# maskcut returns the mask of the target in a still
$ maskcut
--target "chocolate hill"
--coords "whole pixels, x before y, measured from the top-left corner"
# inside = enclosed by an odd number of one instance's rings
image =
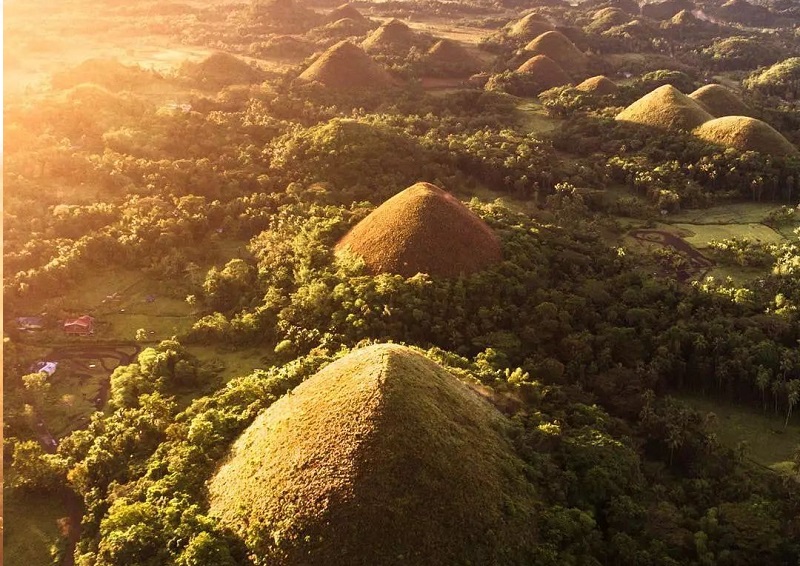
[[[393,80],[386,70],[376,63],[361,49],[346,40],[338,43],[328,49],[304,71],[299,75],[298,80],[302,82],[318,82],[330,88],[340,90],[354,90],[387,88],[393,86]]]
[[[616,120],[634,123],[655,128],[672,131],[685,130],[691,130],[703,123],[714,118],[694,100],[683,94],[671,85],[663,85],[650,92],[626,108],[616,116]]]
[[[362,47],[365,51],[374,53],[383,52],[399,53],[408,51],[418,42],[415,33],[404,23],[396,19],[392,19],[382,25],[368,36],[362,43]]]
[[[752,151],[779,156],[787,156],[800,155],[798,149],[776,130],[763,121],[744,116],[725,116],[708,121],[694,130],[694,134],[699,138],[713,144],[737,149],[741,151]]]
[[[470,75],[478,71],[480,67],[479,62],[460,44],[454,41],[447,39],[443,39],[436,42],[426,54],[425,62],[428,67],[441,72],[442,74],[455,76],[466,75]]]
[[[575,87],[578,90],[603,96],[616,94],[619,90],[618,86],[613,81],[602,75],[597,76],[586,79]]]
[[[374,274],[389,272],[409,277],[419,273],[447,277],[476,272],[501,259],[501,248],[498,236],[460,201],[445,191],[431,184],[420,182],[406,189],[387,200],[345,235],[336,246],[337,253],[353,254],[362,258],[368,271]]]
[[[642,5],[641,10],[641,14],[647,17],[657,20],[669,20],[678,13],[683,10],[693,11],[695,8],[694,4],[688,0],[666,0],[659,2],[653,2]]]
[[[570,78],[558,64],[550,58],[544,55],[536,55],[525,62],[517,69],[517,73],[524,74],[536,83],[536,87],[541,90],[545,90],[559,86],[565,85],[571,82]]]
[[[516,38],[525,41],[529,41],[546,32],[553,30],[553,26],[544,18],[537,14],[533,13],[525,16],[513,23],[506,31],[507,37]]]
[[[578,49],[573,42],[568,39],[565,35],[557,31],[550,31],[540,35],[525,46],[525,51],[535,55],[545,55],[557,63],[565,71],[570,74],[579,74],[585,71],[587,63],[587,56]]]
[[[210,515],[239,534],[259,564],[304,565],[314,564],[349,565],[509,564],[523,563],[523,549],[530,548],[536,532],[533,494],[523,475],[523,466],[506,437],[507,421],[498,411],[442,367],[411,348],[380,343],[351,352],[318,372],[264,411],[235,442],[229,456],[209,483]]]
[[[368,19],[360,13],[352,4],[343,4],[329,12],[326,17],[326,21],[333,22],[343,19],[351,19],[355,21],[364,21]]]
[[[744,116],[750,114],[750,110],[730,89],[718,84],[710,84],[702,87],[689,94],[688,96],[699,103],[713,116],[717,117],[726,116]]]
[[[197,63],[186,62],[181,68],[181,74],[204,87],[212,87],[217,88],[222,86],[238,84],[248,84],[258,82],[264,79],[264,72],[255,68],[236,56],[223,52],[216,52]]]

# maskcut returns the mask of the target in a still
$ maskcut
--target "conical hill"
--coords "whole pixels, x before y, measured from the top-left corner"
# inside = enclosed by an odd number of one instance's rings
[[[749,115],[750,110],[732,91],[721,85],[717,84],[710,84],[702,87],[689,94],[688,96],[699,103],[713,116],[717,117],[734,115],[739,116]]]
[[[357,90],[386,88],[392,86],[393,80],[386,70],[368,56],[362,49],[348,41],[344,40],[334,45],[327,50],[297,78],[302,82],[317,82],[334,89],[341,90]]]
[[[752,151],[779,156],[789,156],[800,155],[798,149],[782,135],[768,124],[760,120],[744,116],[724,116],[707,122],[698,127],[694,132],[697,137],[715,145],[735,148],[741,151]]]
[[[633,103],[617,115],[616,120],[634,123],[655,128],[672,131],[685,130],[691,130],[703,123],[714,118],[694,100],[670,85],[663,85],[650,92]]]
[[[322,370],[269,407],[236,441],[227,460],[209,483],[210,514],[241,536],[258,562],[287,566],[315,564],[370,565],[487,564],[524,563],[523,552],[536,537],[533,494],[523,475],[523,466],[505,436],[506,420],[500,413],[450,373],[415,350],[398,345],[382,344],[355,350]]]
[[[545,55],[553,60],[561,66],[563,70],[571,74],[579,74],[585,71],[588,61],[587,56],[578,49],[573,42],[562,33],[557,31],[550,31],[540,35],[534,39],[525,46],[525,51],[535,55]]]
[[[384,272],[395,273],[408,277],[421,273],[446,277],[476,272],[501,259],[500,239],[485,223],[457,199],[445,191],[429,183],[417,183],[389,199],[371,213],[340,240],[336,247],[337,253],[355,254],[363,259],[369,272],[376,274]]]

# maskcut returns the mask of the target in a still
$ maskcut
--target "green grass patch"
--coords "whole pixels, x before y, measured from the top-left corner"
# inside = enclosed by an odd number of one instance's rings
[[[44,566],[51,564],[50,547],[60,540],[59,519],[67,517],[67,511],[60,497],[47,495],[25,495],[4,489],[3,546],[4,565],[9,566]]]
[[[781,207],[772,203],[748,203],[736,203],[722,204],[706,209],[698,209],[684,210],[679,213],[669,215],[670,220],[674,222],[697,224],[741,224],[760,223],[773,211]]]
[[[147,333],[148,342],[156,342],[176,336],[180,337],[188,332],[192,327],[196,317],[147,314],[131,314],[126,311],[105,315],[95,331],[95,335],[105,340],[111,340],[134,341],[138,329],[144,329]]]
[[[89,274],[86,279],[72,287],[63,297],[63,305],[65,309],[77,312],[89,312],[103,307],[103,300],[109,295],[117,293],[124,297],[124,292],[139,282],[142,278],[142,273],[134,270],[118,270],[110,269]]]
[[[545,108],[535,100],[524,100],[516,106],[521,115],[521,128],[524,133],[528,134],[547,133],[559,127],[561,120],[549,116]]]
[[[733,238],[745,238],[763,243],[780,243],[785,240],[782,235],[766,225],[755,223],[706,224],[673,223],[673,226],[689,233],[682,238],[694,247],[699,248],[708,247],[708,243],[713,240],[721,240]]]
[[[784,429],[784,417],[768,413],[763,413],[749,408],[712,400],[706,397],[682,396],[680,398],[688,404],[701,412],[713,412],[717,418],[713,430],[722,444],[733,449],[742,441],[748,442],[747,455],[758,463],[776,471],[791,472],[793,453],[800,445],[800,422],[796,416]]]
[[[226,382],[235,377],[249,375],[254,369],[266,369],[275,364],[275,354],[268,348],[253,348],[232,350],[219,347],[195,346],[187,346],[188,351],[203,362],[213,364],[221,368],[220,376],[222,381]]]

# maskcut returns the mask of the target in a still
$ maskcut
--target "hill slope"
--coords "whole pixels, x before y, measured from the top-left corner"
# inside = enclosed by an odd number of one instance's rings
[[[617,115],[616,120],[634,123],[655,128],[672,131],[685,130],[691,130],[703,123],[714,118],[694,100],[683,94],[671,85],[663,85],[650,92],[633,103]]]
[[[518,549],[529,545],[535,534],[532,493],[522,475],[522,467],[504,434],[505,420],[496,410],[448,372],[413,349],[383,343],[356,350],[323,369],[263,412],[235,443],[230,456],[210,483],[211,513],[239,533],[262,563],[297,564],[480,564],[517,562],[521,558]],[[513,511],[504,503],[514,501]]]
[[[389,199],[353,228],[336,246],[338,253],[348,252],[363,258],[368,270],[372,273],[390,272],[409,277],[419,272],[442,276],[453,276],[475,272],[501,259],[500,241],[496,234],[463,204],[447,192],[429,183],[417,183]]]

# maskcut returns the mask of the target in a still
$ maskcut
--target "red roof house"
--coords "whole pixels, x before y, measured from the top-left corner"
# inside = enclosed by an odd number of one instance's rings
[[[69,319],[64,321],[64,329],[65,333],[75,335],[88,335],[93,334],[94,317],[88,316],[87,314],[76,319]]]

